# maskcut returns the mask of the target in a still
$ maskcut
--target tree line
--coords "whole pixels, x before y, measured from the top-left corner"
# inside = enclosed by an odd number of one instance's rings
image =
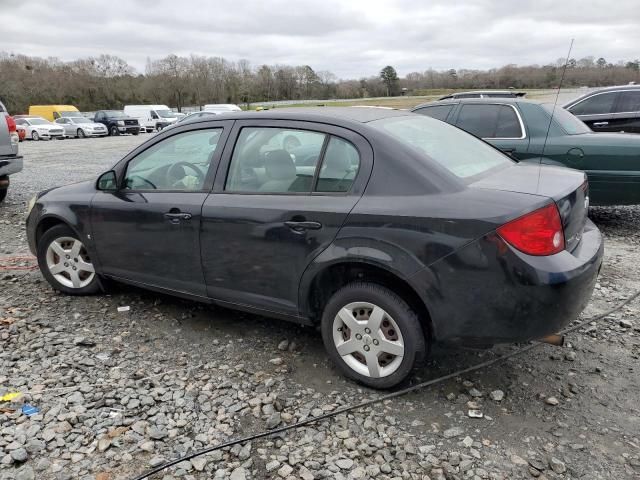
[[[169,55],[160,59],[147,61],[144,74],[138,72],[123,59],[110,54],[64,62],[56,58],[43,58],[0,52],[0,99],[12,114],[23,113],[33,104],[73,104],[82,111],[93,111],[101,109],[120,109],[127,104],[165,104],[180,110],[186,106],[198,106],[208,103],[224,103],[247,104],[266,101],[374,97],[404,94],[420,95],[436,89],[511,88],[552,88],[557,86],[564,63],[563,59],[544,65],[517,66],[510,65],[488,70],[453,69],[413,72],[400,79],[392,65],[384,67],[379,75],[355,79],[339,79],[330,71],[315,71],[311,66],[267,65],[254,66],[245,60],[235,62],[219,57]],[[602,58],[586,57],[569,61],[564,86],[602,86],[640,81],[640,60],[612,63]]]

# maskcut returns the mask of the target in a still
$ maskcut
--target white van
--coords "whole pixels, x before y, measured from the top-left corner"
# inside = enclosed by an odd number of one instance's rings
[[[210,112],[217,114],[220,114],[232,112],[241,111],[241,108],[234,104],[205,104],[203,111]]]
[[[176,114],[169,109],[166,105],[128,105],[124,107],[124,113],[129,116],[137,119],[141,127],[141,131],[144,130],[151,132],[155,130],[160,130],[165,127],[177,122],[178,118]]]

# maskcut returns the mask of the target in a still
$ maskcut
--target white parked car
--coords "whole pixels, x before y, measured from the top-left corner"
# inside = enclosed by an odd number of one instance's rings
[[[241,108],[234,104],[205,104],[203,111],[216,113],[217,114],[242,111]]]
[[[124,108],[124,113],[130,117],[137,119],[141,127],[141,131],[144,130],[148,132],[156,130],[158,131],[178,121],[178,116],[165,105],[126,105]]]
[[[14,116],[16,124],[23,125],[26,131],[26,138],[29,138],[35,141],[43,139],[55,139],[53,138],[61,139],[65,138],[65,133],[64,128],[41,117],[20,116],[15,118]]]
[[[101,124],[82,116],[76,117],[64,117],[56,119],[54,123],[61,125],[64,129],[66,137],[76,137],[81,138],[99,136],[107,136],[108,132],[105,126]]]

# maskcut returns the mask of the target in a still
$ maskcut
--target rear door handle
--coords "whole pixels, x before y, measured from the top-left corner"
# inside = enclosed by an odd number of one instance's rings
[[[598,126],[605,126],[609,124],[609,122],[605,121],[601,121],[603,122],[594,122],[593,125],[597,127]]]
[[[312,221],[287,221],[283,223],[288,227],[295,231],[312,230],[317,230],[322,228],[322,224],[318,222]]]

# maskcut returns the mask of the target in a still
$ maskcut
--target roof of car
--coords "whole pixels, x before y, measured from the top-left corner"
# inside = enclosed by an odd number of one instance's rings
[[[513,90],[473,90],[475,91],[454,92],[440,98],[442,99],[455,98],[456,96],[477,94],[478,95],[501,94],[513,96],[518,97],[522,97],[526,95],[526,92],[524,92]]]
[[[411,111],[430,106],[464,103],[476,103],[480,104],[501,103],[513,104],[518,103],[540,104],[544,102],[526,99],[521,97],[498,97],[494,98],[465,98],[449,99],[424,103],[416,106],[411,109]]]
[[[276,119],[318,121],[326,121],[337,120],[350,121],[364,123],[384,118],[412,115],[410,111],[375,107],[291,107],[257,111],[248,111],[217,114],[215,120],[232,119]],[[192,121],[201,121],[204,119],[195,119]],[[206,120],[212,120],[208,117]]]

